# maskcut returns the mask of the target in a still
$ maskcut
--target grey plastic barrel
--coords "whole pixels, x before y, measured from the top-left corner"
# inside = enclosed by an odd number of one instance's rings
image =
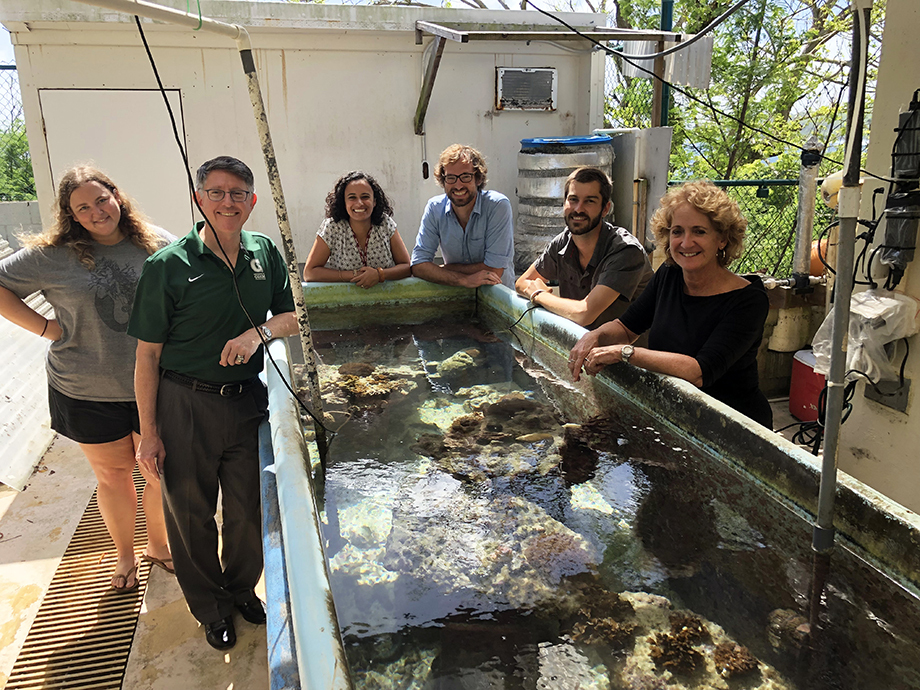
[[[518,157],[518,180],[517,184],[518,210],[515,233],[515,270],[518,275],[524,272],[543,250],[549,241],[565,227],[562,210],[565,180],[577,167],[588,166],[598,167],[610,175],[614,158],[613,146],[610,137],[603,135],[581,137],[524,139]]]

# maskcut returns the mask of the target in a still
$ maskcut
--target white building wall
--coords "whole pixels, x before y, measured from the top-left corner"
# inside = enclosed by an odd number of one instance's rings
[[[920,407],[917,396],[920,383],[920,342],[915,336],[909,340],[910,350],[905,376],[912,380],[907,413],[898,412],[863,397],[864,384],[860,384],[855,396],[853,413],[841,429],[839,463],[841,469],[916,512],[920,512]],[[916,30],[920,25],[920,4],[915,0],[888,0],[881,56],[866,164],[866,169],[886,177],[890,174],[891,154],[899,112],[906,109],[915,89],[920,88],[920,44],[916,39]],[[898,290],[920,300],[920,266],[916,259],[909,267]],[[871,190],[882,183],[867,178],[863,188],[861,218],[871,218]],[[885,225],[881,225],[875,236],[881,243]]]
[[[20,248],[18,236],[25,234],[34,234],[42,230],[41,215],[38,201],[20,201],[16,202],[0,202],[0,240],[5,240],[13,250]]]
[[[324,198],[338,176],[358,167],[376,176],[394,203],[396,222],[411,249],[426,200],[440,191],[433,179],[422,180],[423,140],[413,133],[413,122],[424,66],[422,45],[415,45],[414,21],[481,22],[484,28],[498,22],[546,22],[538,13],[408,8],[351,7],[281,3],[202,2],[202,11],[213,18],[249,26],[299,260],[304,261],[323,217]],[[488,186],[506,194],[515,204],[516,156],[522,138],[589,134],[602,118],[603,59],[590,52],[572,53],[545,43],[494,42],[447,43],[427,115],[425,144],[432,171],[440,150],[455,142],[469,143],[485,153],[490,168]],[[42,135],[44,89],[152,89],[157,87],[132,18],[62,0],[6,0],[0,8],[0,20],[12,31],[42,213],[53,195],[53,178],[73,161],[58,160]],[[145,21],[144,27],[165,86],[181,92],[182,120],[192,169],[207,158],[226,153],[244,159],[254,170],[259,201],[249,227],[278,238],[273,208],[238,52],[230,39]],[[176,177],[183,174],[176,146],[147,131],[138,131],[131,112],[98,112],[99,133],[80,133],[73,158],[91,159],[104,168],[139,139],[172,160]],[[554,112],[494,111],[495,68],[499,66],[558,68],[558,109]],[[146,154],[137,159],[130,186],[112,173],[154,221],[181,235],[192,218],[187,198],[163,199],[150,191],[162,188],[163,165],[151,165]],[[568,20],[582,27],[603,20],[599,15],[567,15]]]

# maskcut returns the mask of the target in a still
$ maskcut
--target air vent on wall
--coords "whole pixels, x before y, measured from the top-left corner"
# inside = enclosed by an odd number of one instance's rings
[[[520,68],[498,67],[496,74],[496,110],[555,110],[557,94],[557,70],[553,68]]]

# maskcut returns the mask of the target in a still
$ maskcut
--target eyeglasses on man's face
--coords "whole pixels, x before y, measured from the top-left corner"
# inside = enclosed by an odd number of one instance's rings
[[[459,175],[446,174],[442,177],[445,184],[455,184],[458,180],[464,183],[468,183],[472,181],[475,174],[467,172]]]
[[[213,202],[219,202],[223,200],[228,193],[232,201],[235,202],[246,202],[252,194],[252,191],[242,190],[231,190],[228,192],[221,189],[206,189],[208,190],[201,190],[206,194],[208,199]]]

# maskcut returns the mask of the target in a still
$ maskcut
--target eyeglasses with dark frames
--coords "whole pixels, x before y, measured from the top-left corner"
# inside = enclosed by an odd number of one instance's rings
[[[253,193],[251,191],[243,190],[231,190],[228,192],[221,189],[208,189],[204,191],[210,201],[219,202],[223,200],[228,193],[229,193],[231,200],[235,202],[246,202]]]
[[[458,180],[464,183],[468,183],[472,181],[475,174],[467,172],[459,175],[446,174],[442,177],[445,184],[455,184]]]

